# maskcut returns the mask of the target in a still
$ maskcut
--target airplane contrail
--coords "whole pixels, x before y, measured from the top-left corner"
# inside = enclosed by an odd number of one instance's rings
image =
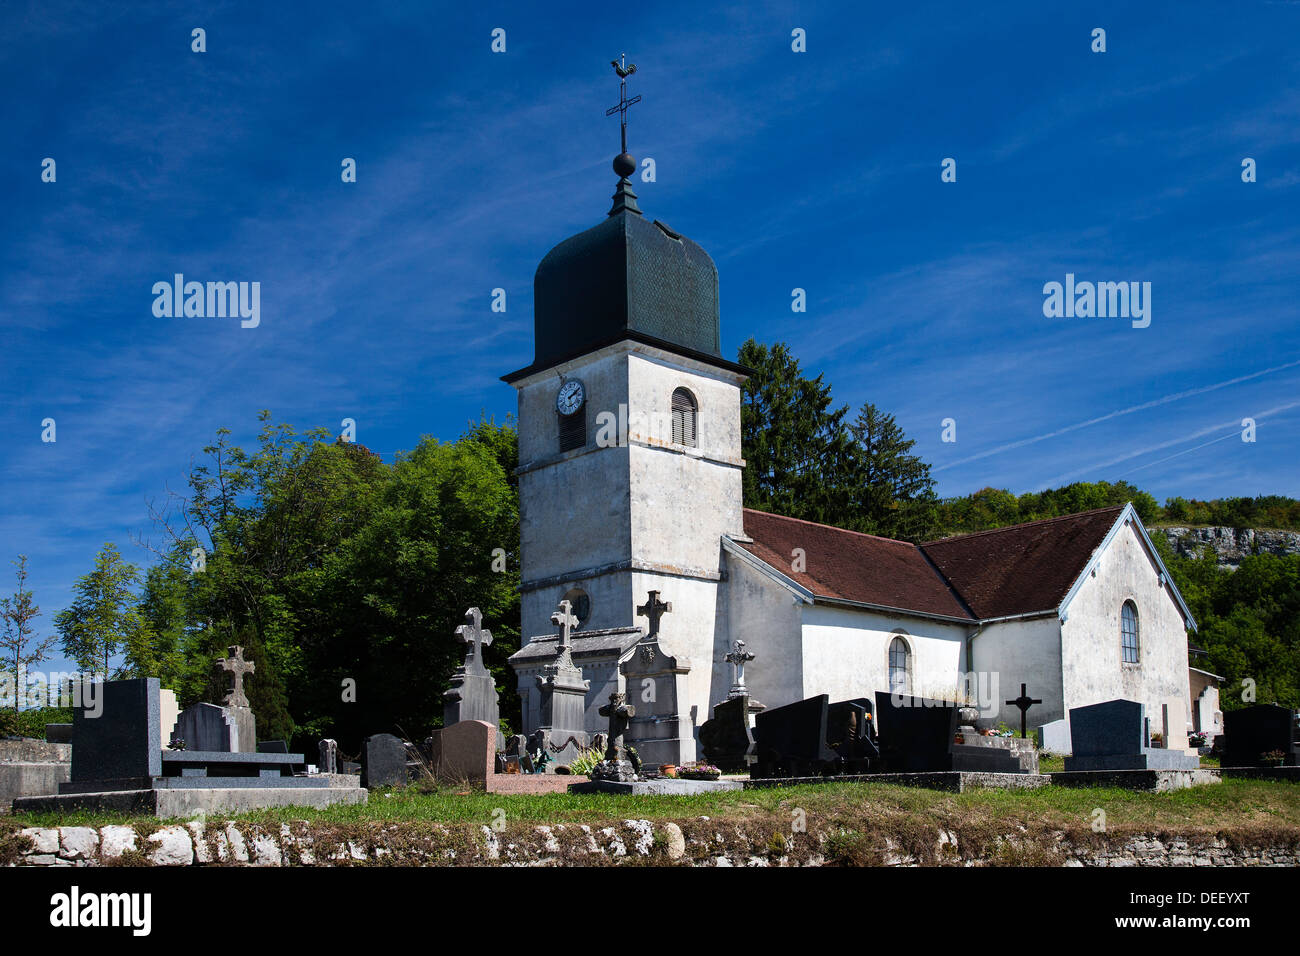
[[[1234,428],[1233,435],[1240,435],[1240,419],[1206,427],[1187,435],[1134,451],[1061,476],[1044,483],[1044,487],[1052,487],[1080,476],[1153,452],[1194,440],[1225,428]],[[1300,406],[1300,400],[1268,409],[1253,416],[1257,424],[1266,416]]]
[[[944,470],[1071,432],[1118,417],[1223,388],[1286,369],[1300,366],[1300,360],[1298,360],[1224,381],[1179,392],[1070,425],[1036,436],[1015,441],[933,468],[935,472]]]

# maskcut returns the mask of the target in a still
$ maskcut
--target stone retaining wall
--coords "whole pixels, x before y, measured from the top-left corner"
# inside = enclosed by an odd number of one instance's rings
[[[10,866],[367,865],[615,865],[628,862],[705,866],[780,866],[852,864],[896,866],[1027,864],[1065,866],[1291,866],[1300,865],[1300,836],[1270,842],[1213,835],[1178,836],[1147,834],[1077,838],[1060,830],[1031,837],[1019,830],[967,847],[954,831],[938,830],[931,845],[907,850],[889,836],[838,832],[781,833],[700,819],[678,821],[627,820],[607,826],[513,826],[501,830],[468,824],[379,824],[347,827],[299,822],[272,827],[249,824],[192,822],[184,825],[25,828],[0,837],[0,858]]]

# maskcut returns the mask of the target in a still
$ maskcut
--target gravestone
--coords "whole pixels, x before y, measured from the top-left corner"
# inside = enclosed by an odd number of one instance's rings
[[[180,714],[180,710],[175,692],[166,688],[160,688],[160,747],[166,749],[170,744],[172,733]]]
[[[69,723],[50,723],[45,725],[45,738],[48,743],[71,743],[73,728],[73,724]]]
[[[20,808],[35,811],[94,810],[132,808],[165,816],[185,816],[196,810],[225,810],[290,805],[323,806],[339,802],[364,802],[364,795],[354,788],[332,786],[329,780],[302,777],[295,773],[304,761],[301,754],[183,750],[163,750],[161,743],[159,680],[149,678],[99,683],[80,692],[80,705],[73,707],[75,744],[72,748],[70,780],[59,785],[57,795],[28,797]],[[197,725],[205,712],[221,714],[222,708],[210,706],[197,708],[191,716]]]
[[[1142,702],[1118,699],[1096,704],[1068,709],[1072,754],[1065,758],[1065,771],[1160,770],[1194,770],[1199,768],[1199,757],[1180,750],[1150,747],[1149,725]]]
[[[1228,767],[1300,766],[1300,746],[1296,741],[1296,714],[1288,708],[1270,704],[1259,704],[1237,710],[1224,712],[1224,748],[1221,766]],[[1280,760],[1266,758],[1270,754],[1280,754]]]
[[[636,714],[636,707],[627,703],[625,694],[616,692],[609,696],[609,703],[600,708],[599,713],[608,719],[608,740],[604,760],[595,765],[591,773],[592,780],[633,781],[637,779],[636,769],[628,759],[624,746],[624,737],[630,721]]]
[[[829,695],[821,695],[765,711],[756,715],[754,728],[756,761],[751,769],[751,776],[757,779],[819,775],[826,764],[836,760],[838,754],[826,744]]]
[[[434,766],[437,779],[455,783],[466,782],[482,784],[493,771],[496,754],[496,726],[483,721],[465,720],[443,729],[438,735],[439,760]]]
[[[861,774],[879,769],[880,753],[875,739],[874,710],[872,702],[864,697],[830,704],[827,709],[827,744],[839,757],[838,765],[834,769],[838,773]]]
[[[728,694],[728,698],[749,697],[749,692],[745,683],[744,667],[746,662],[756,659],[755,653],[745,651],[746,642],[739,640],[734,640],[732,651],[725,656],[724,660],[733,666],[733,679]],[[761,710],[763,705],[753,702]]]
[[[478,607],[470,607],[465,614],[465,623],[455,629],[455,638],[466,646],[464,661],[452,675],[449,688],[444,693],[444,727],[449,727],[462,720],[480,720],[496,726],[499,722],[498,696],[494,679],[485,663],[484,648],[492,643],[492,633],[481,626],[482,616]]]
[[[691,668],[689,659],[674,654],[660,637],[660,621],[663,615],[671,612],[671,603],[659,601],[659,591],[650,591],[647,603],[637,608],[637,614],[649,618],[648,634],[635,646],[630,657],[621,665],[627,696],[635,703],[635,713],[628,728],[628,741],[646,765],[654,767],[664,764],[681,764],[695,760],[695,741],[689,722],[681,716],[680,709],[687,697],[687,679]]]
[[[365,738],[362,747],[362,786],[368,789],[390,786],[405,786],[408,781],[407,761],[405,744],[396,736],[389,734],[380,734]]]
[[[338,757],[337,742],[332,739],[322,739],[319,744],[319,773],[324,774],[338,774]]]
[[[954,703],[906,695],[877,692],[874,718],[877,722],[882,762],[887,771],[923,773],[973,769],[966,766],[954,768],[953,749],[958,723],[958,706]]]
[[[764,706],[746,696],[728,697],[714,706],[712,718],[700,726],[699,737],[705,760],[725,772],[746,772],[757,759],[754,732],[754,722],[756,715],[762,712]]]
[[[257,739],[255,719],[248,699],[245,694],[243,683],[245,676],[255,673],[255,663],[243,660],[243,646],[233,645],[228,647],[228,656],[215,662],[216,669],[231,674],[231,690],[224,697],[222,703],[235,727],[235,735],[232,741],[233,752],[255,752]]]
[[[226,708],[208,703],[197,703],[183,710],[177,718],[169,745],[182,742],[186,751],[239,752],[244,748],[240,746],[237,727]]]
[[[730,653],[723,658],[733,666],[733,676],[727,699],[714,706],[712,718],[700,726],[699,735],[701,747],[707,762],[726,772],[741,772],[749,770],[756,761],[754,722],[756,715],[765,709],[763,704],[750,697],[745,683],[744,664],[757,658],[754,653],[745,651],[745,641],[736,640]]]
[[[142,780],[162,775],[162,759],[160,716],[160,685],[156,677],[130,680],[99,682],[93,691],[85,688],[79,698],[83,706],[73,708],[73,739],[70,778],[72,785],[93,781]]]
[[[562,600],[551,617],[551,622],[559,628],[556,658],[542,667],[535,680],[539,695],[539,724],[533,735],[534,763],[542,767],[568,764],[586,747],[589,737],[585,730],[585,702],[590,683],[574,664],[571,655],[571,634],[578,621],[571,611],[570,601]]]

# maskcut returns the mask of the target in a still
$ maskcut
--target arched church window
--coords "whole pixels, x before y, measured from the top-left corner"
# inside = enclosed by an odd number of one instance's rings
[[[677,388],[672,395],[672,443],[694,448],[697,444],[697,403],[691,392],[684,388]]]
[[[1122,661],[1126,663],[1139,663],[1139,633],[1138,614],[1135,604],[1130,600],[1122,605],[1121,616]]]
[[[911,652],[907,642],[900,637],[895,637],[891,642],[889,648],[889,688],[891,693],[910,693]]]

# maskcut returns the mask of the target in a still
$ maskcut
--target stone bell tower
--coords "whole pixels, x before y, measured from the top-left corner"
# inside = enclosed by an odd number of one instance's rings
[[[623,120],[624,150],[612,163],[618,179],[611,208],[603,222],[558,244],[541,261],[534,279],[535,361],[503,378],[518,391],[523,635],[526,640],[551,633],[550,618],[560,600],[568,600],[579,623],[574,635],[575,660],[580,663],[583,632],[637,625],[636,609],[651,591],[659,592],[675,606],[658,639],[679,660],[696,662],[686,676],[686,700],[679,700],[682,760],[694,758],[694,729],[707,720],[712,664],[717,639],[722,536],[743,534],[740,392],[747,370],[721,356],[717,269],[698,244],[642,213],[630,179],[638,165],[626,149],[626,110],[633,102],[623,96],[617,108]],[[591,695],[607,694],[606,685],[594,679]],[[637,688],[628,688],[629,701],[637,704]],[[635,68],[618,68],[623,81]],[[594,719],[588,732],[604,730]]]

